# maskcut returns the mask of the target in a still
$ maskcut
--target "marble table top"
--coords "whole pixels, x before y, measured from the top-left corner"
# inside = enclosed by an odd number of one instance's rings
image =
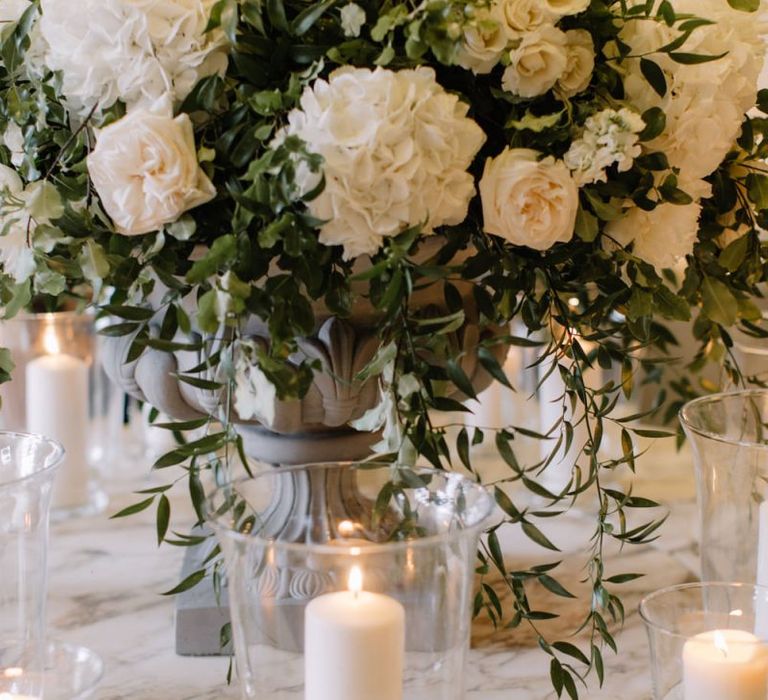
[[[223,700],[240,697],[236,686],[226,686],[228,659],[179,657],[174,653],[173,600],[160,594],[177,583],[183,551],[170,547],[156,548],[153,512],[146,512],[128,519],[108,520],[108,516],[139,499],[130,492],[158,484],[148,474],[149,460],[126,454],[109,459],[103,482],[112,500],[106,514],[55,524],[51,530],[49,624],[53,637],[92,648],[103,657],[106,669],[96,700]],[[671,515],[659,540],[651,546],[610,553],[612,563],[621,556],[620,573],[643,571],[649,575],[625,587],[628,616],[624,629],[618,633],[619,656],[606,652],[606,681],[602,689],[591,686],[582,696],[591,700],[646,700],[651,697],[649,663],[645,633],[636,611],[637,600],[645,593],[667,585],[693,579],[698,566],[695,544],[696,518],[690,460],[667,447],[655,449],[646,457],[635,487],[635,494],[656,498],[670,507]],[[555,697],[549,682],[548,660],[523,631],[496,633],[482,621],[476,625],[467,678],[467,700],[548,700]],[[546,531],[563,548],[566,571],[573,570],[572,580],[564,574],[563,580],[571,586],[583,564],[581,547],[588,540],[591,524],[584,514],[575,514]],[[528,564],[535,563],[542,555],[514,534],[503,541],[506,556]],[[570,607],[560,599],[556,599],[563,629],[572,629],[582,609]]]

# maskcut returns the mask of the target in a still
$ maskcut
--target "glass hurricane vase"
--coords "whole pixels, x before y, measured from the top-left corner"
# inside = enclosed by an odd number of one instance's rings
[[[474,565],[479,535],[493,509],[493,500],[482,487],[457,474],[366,464],[315,464],[269,471],[217,491],[208,503],[208,518],[217,533],[225,557],[233,636],[243,696],[249,700],[458,700],[464,697],[464,669],[469,644]]]
[[[63,458],[63,449],[56,443],[41,437],[5,432],[0,435],[0,698],[14,698],[18,696],[42,698],[46,657],[45,626],[46,572],[49,508],[54,475]]]
[[[689,402],[681,411],[681,422],[692,446],[696,475],[701,533],[701,558],[702,578],[706,581],[738,581],[768,585],[768,390],[749,390],[708,396]]]

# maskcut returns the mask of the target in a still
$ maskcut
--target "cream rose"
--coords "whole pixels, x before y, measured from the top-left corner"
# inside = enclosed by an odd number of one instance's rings
[[[503,23],[510,38],[516,38],[523,34],[528,33],[550,22],[553,18],[545,3],[540,0],[499,0],[494,9],[498,8],[500,19]]]
[[[167,224],[174,222],[186,211],[210,201],[216,194],[216,189],[198,165],[192,124],[187,114],[175,118],[157,115],[143,110],[137,110],[99,132],[95,149],[88,158],[88,169],[95,187],[107,212],[112,218],[119,233],[126,235],[139,235],[158,230]]]
[[[595,52],[594,43],[591,35],[588,31],[580,29],[566,31],[567,51],[567,65],[557,84],[561,92],[567,97],[571,97],[582,92],[589,86],[595,66]]]
[[[497,5],[490,11],[484,10],[478,14],[476,25],[467,29],[464,34],[463,41],[457,56],[457,64],[477,74],[485,74],[490,72],[499,62],[507,46],[509,39],[508,32],[501,19],[501,7]]]
[[[510,52],[510,64],[503,74],[502,85],[505,90],[519,96],[527,98],[539,96],[550,90],[565,73],[568,62],[567,40],[565,33],[550,25],[546,25],[524,36],[519,46]]]
[[[552,157],[539,160],[541,154],[533,150],[507,148],[498,156],[486,162],[484,173],[479,186],[481,196],[485,231],[499,236],[516,245],[525,246],[539,250],[547,250],[556,243],[569,241],[573,236],[579,200],[578,188],[566,166]]]

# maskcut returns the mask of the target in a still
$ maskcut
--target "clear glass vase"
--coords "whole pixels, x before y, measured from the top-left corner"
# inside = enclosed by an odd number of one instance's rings
[[[24,314],[0,323],[0,347],[8,348],[15,365],[11,380],[0,388],[2,403],[0,422],[1,429],[46,435],[62,444],[67,452],[55,485],[52,504],[54,519],[94,513],[106,507],[106,497],[99,487],[95,468],[102,463],[109,437],[106,417],[110,404],[111,386],[98,361],[98,340],[92,315],[72,312]]]
[[[768,585],[768,390],[752,390],[707,396],[688,403],[681,411],[681,422],[692,446],[696,475],[701,533],[700,555],[703,581],[738,581]]]
[[[49,507],[54,475],[63,458],[63,449],[56,443],[41,437],[11,433],[0,433],[0,699],[42,698],[47,651],[45,637],[46,563]]]
[[[464,698],[464,669],[469,644],[474,565],[479,536],[493,509],[493,500],[482,487],[457,474],[368,464],[316,464],[269,471],[217,491],[208,503],[208,517],[217,534],[225,557],[233,636],[243,696],[249,700],[457,700]]]
[[[654,700],[764,700],[768,695],[768,649],[766,637],[755,632],[764,626],[768,612],[768,588],[740,583],[693,583],[676,586],[653,593],[640,602],[640,614],[646,626],[650,648]]]

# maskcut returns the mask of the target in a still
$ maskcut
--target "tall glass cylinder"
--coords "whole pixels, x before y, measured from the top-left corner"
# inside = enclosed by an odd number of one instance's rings
[[[57,443],[38,436],[0,432],[0,698],[41,698],[43,694],[43,678],[47,648],[45,642],[46,565],[49,505],[54,475],[63,458],[63,450]]]
[[[768,585],[768,390],[751,390],[707,396],[688,403],[681,411],[681,423],[692,445],[696,474],[701,532],[701,552],[702,578],[706,581],[738,581]]]
[[[464,669],[469,643],[474,566],[479,535],[493,508],[493,500],[483,488],[457,474],[366,464],[321,464],[269,471],[217,491],[208,504],[209,520],[216,531],[225,557],[233,636],[244,699],[261,700],[459,700],[464,697]]]
[[[3,404],[0,413],[0,426],[5,429],[46,435],[62,443],[67,453],[53,495],[54,517],[98,511],[106,504],[95,477],[95,468],[102,460],[108,435],[105,418],[109,409],[110,386],[97,359],[97,341],[92,314],[58,313],[24,314],[0,324],[0,347],[8,348],[15,365],[11,381],[0,388]]]

